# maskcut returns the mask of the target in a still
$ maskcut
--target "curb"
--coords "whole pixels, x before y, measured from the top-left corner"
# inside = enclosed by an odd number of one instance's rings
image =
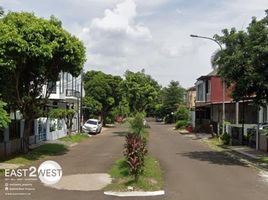
[[[159,191],[145,192],[138,191],[130,192],[116,192],[108,191],[104,192],[104,194],[109,196],[126,197],[140,197],[157,196],[164,195],[165,193],[164,189]]]
[[[228,146],[225,146],[225,148],[219,147],[224,150],[219,152],[221,152],[226,155],[234,159],[236,159],[243,163],[252,167],[256,169],[268,172],[268,165],[260,162],[259,161],[260,157],[259,159],[257,156],[238,150],[237,150]],[[210,146],[209,148],[211,148]],[[217,149],[216,151],[218,151]]]

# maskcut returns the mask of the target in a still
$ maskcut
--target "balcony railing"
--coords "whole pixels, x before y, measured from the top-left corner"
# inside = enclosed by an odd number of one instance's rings
[[[75,97],[79,98],[80,96],[80,92],[75,90],[70,89],[66,89],[66,96],[69,97]]]

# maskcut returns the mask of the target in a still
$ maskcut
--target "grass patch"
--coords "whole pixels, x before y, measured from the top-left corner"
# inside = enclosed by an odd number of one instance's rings
[[[216,137],[212,137],[214,138],[202,139],[202,142],[208,145],[209,147],[210,148],[216,151],[222,151],[226,150],[222,147],[224,147],[223,141],[220,139]]]
[[[120,158],[122,159],[117,160],[110,170],[110,174],[113,179],[112,183],[105,188],[106,191],[128,191],[128,186],[132,186],[133,187],[135,191],[154,191],[162,189],[163,183],[162,176],[162,172],[160,168],[159,162],[154,159],[154,158],[147,156],[145,157],[145,161],[144,174],[139,177],[138,181],[135,181],[133,177],[129,175],[127,162],[125,158]]]
[[[69,142],[74,143],[78,143],[84,140],[89,138],[87,134],[79,133],[77,134],[69,135],[59,139],[61,141]]]
[[[268,164],[268,156],[264,157],[262,157],[261,159],[261,163],[262,161],[263,163]]]
[[[44,144],[31,151],[26,154],[21,154],[13,156],[9,158],[0,160],[0,162],[8,163],[13,164],[25,165],[29,165],[34,161],[45,158],[45,157],[50,156],[61,155],[67,152],[67,148],[65,145],[59,144]],[[0,173],[1,175],[1,171]]]

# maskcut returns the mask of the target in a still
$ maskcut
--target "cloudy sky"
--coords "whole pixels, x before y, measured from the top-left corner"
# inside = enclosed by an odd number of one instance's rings
[[[180,82],[183,87],[191,87],[200,75],[208,74],[211,70],[210,58],[213,52],[218,48],[217,44],[212,41],[188,37],[191,33],[211,37],[215,34],[220,34],[222,29],[234,27],[238,29],[245,29],[253,16],[260,18],[264,17],[264,10],[268,9],[268,0],[37,0],[0,0],[0,5],[7,11],[26,11],[33,12],[37,15],[46,18],[53,14],[59,18],[63,23],[64,28],[84,41],[87,48],[87,62],[85,65],[85,70],[101,70],[107,73],[122,75],[128,69],[132,71],[139,71],[143,69],[165,87],[172,79]]]

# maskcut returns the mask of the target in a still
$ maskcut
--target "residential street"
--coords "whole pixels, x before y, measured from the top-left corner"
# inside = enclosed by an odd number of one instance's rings
[[[170,125],[164,125],[152,122],[150,131],[149,150],[150,154],[159,160],[163,171],[165,184],[164,188],[166,196],[152,197],[126,198],[129,199],[157,199],[180,200],[266,200],[268,196],[268,184],[263,182],[259,176],[257,171],[242,164],[220,153],[212,151],[198,141],[185,137],[174,131]],[[122,156],[124,140],[122,134],[125,130],[122,126],[115,128],[111,128],[106,131],[83,142],[78,145],[73,147],[64,155],[51,157],[51,159],[57,161],[63,168],[64,175],[74,174],[97,173],[107,173],[114,161]],[[105,196],[102,191],[87,192],[75,191],[58,190],[45,187],[40,184],[36,185],[36,191],[32,192],[32,195],[28,197],[7,197],[3,195],[3,179],[2,177],[0,182],[1,194],[1,199],[28,199],[39,200],[62,199],[66,200],[81,199],[99,200],[112,199],[123,199],[114,197]]]

